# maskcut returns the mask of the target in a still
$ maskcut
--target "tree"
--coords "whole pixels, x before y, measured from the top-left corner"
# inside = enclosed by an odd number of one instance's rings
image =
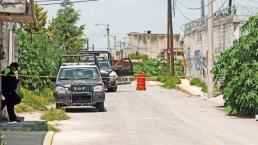
[[[258,107],[258,32],[258,15],[257,15],[250,18],[248,22],[240,29],[244,35],[234,42],[234,45],[219,56],[215,66],[213,69],[213,73],[215,74],[215,81],[222,81],[221,92],[223,93],[226,104],[232,107],[232,111],[241,115],[248,116],[252,116],[257,113]]]
[[[72,3],[68,0],[64,0],[61,5],[61,9],[58,10],[57,15],[52,21],[48,29],[48,34],[49,36],[53,36],[59,43],[61,47],[61,49],[65,51],[65,53],[74,54],[78,53],[84,46],[86,39],[84,35],[84,25],[79,26],[75,26],[78,21],[80,16],[78,12],[73,8]]]
[[[40,77],[38,76],[54,76],[56,73],[58,68],[59,62],[61,55],[60,47],[56,40],[51,37],[47,35],[45,26],[47,18],[47,13],[42,7],[36,6],[36,14],[37,22],[30,24],[21,24],[16,31],[16,37],[18,42],[19,50],[19,60],[20,68],[19,73],[21,76],[20,78],[22,86],[26,87],[26,88],[34,91],[38,91],[47,87],[52,87],[53,83],[50,78]],[[33,33],[33,40],[32,38]]]
[[[20,78],[22,86],[33,91],[38,91],[42,89],[51,87],[53,86],[53,82],[52,82],[50,77],[39,77],[42,76],[55,76],[58,69],[59,61],[61,56],[59,55],[61,54],[57,44],[54,39],[49,38],[44,29],[41,29],[34,33],[33,39],[31,42],[27,32],[20,29],[21,30],[17,30],[17,35],[19,47],[19,60],[20,68],[19,73],[21,76]]]
[[[43,29],[41,28],[45,27],[47,20],[47,11],[44,10],[44,8],[38,5],[35,5],[36,15],[36,21],[33,23],[28,23],[20,24],[23,29],[29,33],[33,34],[34,33],[40,29]]]

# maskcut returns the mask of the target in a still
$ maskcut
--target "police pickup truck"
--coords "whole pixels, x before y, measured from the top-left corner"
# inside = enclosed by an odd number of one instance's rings
[[[113,60],[113,59],[110,52],[106,51],[87,51],[80,54],[83,55],[92,55],[96,56],[97,60],[97,63],[100,69],[101,75],[106,89],[110,92],[116,92],[118,87],[118,78],[121,77],[128,76],[132,76],[133,74],[133,66],[131,60],[127,58],[125,58],[118,60]]]
[[[67,62],[62,62],[61,66],[60,66],[56,81],[54,95],[56,103],[56,109],[63,107],[70,106],[91,106],[96,107],[100,112],[105,110],[104,100],[105,102],[105,89],[100,72],[99,68],[94,61],[96,60],[95,56],[90,56],[84,55],[84,57],[78,56],[66,56]],[[87,59],[89,60],[81,63],[79,59],[83,59],[81,58]]]

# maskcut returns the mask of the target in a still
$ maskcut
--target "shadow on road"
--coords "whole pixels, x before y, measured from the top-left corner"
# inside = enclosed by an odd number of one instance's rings
[[[65,111],[69,113],[102,113],[98,111],[100,110],[94,108],[80,107],[81,108],[77,107],[75,108],[65,108]],[[104,112],[106,112],[105,110]]]

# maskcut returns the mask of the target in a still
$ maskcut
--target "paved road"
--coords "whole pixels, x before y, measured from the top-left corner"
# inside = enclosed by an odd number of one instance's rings
[[[136,92],[133,85],[120,86],[118,93],[108,93],[106,102],[107,112],[102,113],[98,113],[91,109],[71,109],[69,114],[72,118],[71,120],[58,123],[62,131],[55,135],[53,145],[258,145],[258,123],[251,119],[241,119],[225,115],[215,103],[198,98],[192,97],[176,90],[167,90],[156,86],[148,87],[148,91],[144,92]]]

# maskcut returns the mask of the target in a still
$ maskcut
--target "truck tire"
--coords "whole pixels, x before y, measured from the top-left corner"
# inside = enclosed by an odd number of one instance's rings
[[[111,92],[116,92],[118,87],[116,86],[112,88],[108,88],[108,91]]]
[[[56,109],[61,109],[63,105],[60,103],[56,103]]]
[[[105,107],[104,102],[99,102],[96,104],[96,108],[97,108],[99,112],[104,112],[105,111]]]

